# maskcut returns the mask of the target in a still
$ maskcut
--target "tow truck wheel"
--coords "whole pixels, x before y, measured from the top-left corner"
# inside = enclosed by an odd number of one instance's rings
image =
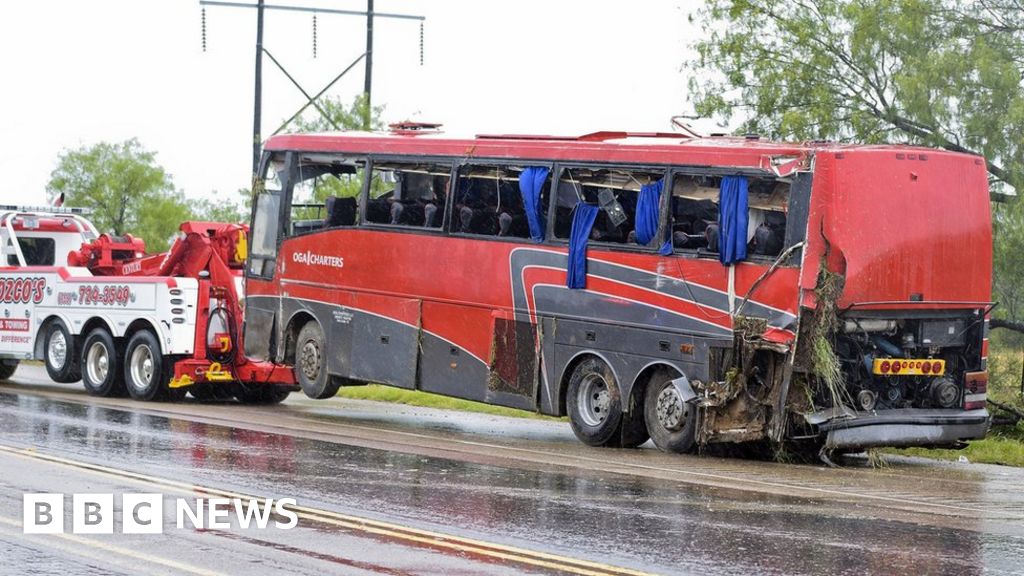
[[[289,388],[283,386],[267,385],[260,385],[252,386],[244,384],[239,384],[238,389],[235,394],[236,399],[243,404],[261,404],[265,405],[278,404],[284,401],[289,395],[291,391]]]
[[[0,381],[6,381],[14,374],[19,364],[19,360],[4,360],[0,362]]]
[[[326,351],[323,333],[316,321],[308,321],[300,330],[296,343],[296,355],[294,369],[296,380],[300,385],[304,393],[311,398],[318,399],[325,399],[335,396],[339,388],[339,383],[329,377],[326,367]]]
[[[566,405],[573,432],[584,443],[593,446],[618,446],[620,441],[619,435],[623,416],[620,393],[616,379],[610,367],[599,358],[589,358],[577,365],[572,374],[567,388]]]
[[[82,374],[82,381],[86,390],[93,395],[105,397],[122,395],[125,389],[124,376],[120,367],[120,356],[111,334],[104,328],[100,327],[92,330],[87,336],[83,344],[81,360]]]
[[[652,377],[645,391],[644,412],[646,427],[655,445],[664,452],[677,453],[686,453],[691,451],[695,445],[696,423],[696,409],[694,405],[683,401],[677,390],[671,383],[673,376],[668,372],[659,372]]]
[[[56,321],[48,326],[45,334],[44,347],[44,362],[46,370],[51,380],[60,383],[71,383],[81,379],[79,359],[74,352],[74,341],[62,322]]]
[[[148,330],[140,330],[131,337],[125,350],[124,379],[130,396],[136,400],[151,401],[164,398],[168,390],[167,386],[169,379],[166,373],[164,359],[160,352],[159,342],[154,334]]]

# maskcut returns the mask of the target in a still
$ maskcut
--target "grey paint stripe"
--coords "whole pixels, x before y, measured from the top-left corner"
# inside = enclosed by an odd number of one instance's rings
[[[588,259],[588,274],[655,291],[689,302],[719,310],[724,314],[728,314],[729,304],[727,295],[719,291],[691,282],[687,282],[654,273],[592,259]],[[514,299],[517,310],[527,310],[527,300],[521,274],[525,268],[531,266],[543,266],[563,270],[567,267],[568,258],[566,254],[538,249],[521,248],[513,251],[511,255],[511,269]],[[795,322],[796,316],[788,312],[775,309],[752,300],[745,305],[748,315],[767,319],[770,325],[777,328],[788,328]]]

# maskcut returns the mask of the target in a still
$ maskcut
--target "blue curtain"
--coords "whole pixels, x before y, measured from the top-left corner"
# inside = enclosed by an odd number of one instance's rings
[[[545,227],[541,212],[542,204],[540,199],[542,189],[550,170],[546,167],[527,167],[521,173],[519,179],[519,185],[532,241],[540,242],[544,240]]]
[[[659,181],[641,186],[637,200],[635,222],[636,242],[641,245],[647,245],[654,237],[658,228],[660,195],[663,188],[663,181]]]
[[[567,286],[571,289],[581,289],[586,287],[586,257],[588,240],[599,209],[598,205],[579,201],[574,208],[570,235],[567,276]]]
[[[637,201],[635,221],[636,242],[641,245],[646,245],[655,237],[660,219],[660,198],[664,188],[663,179],[653,183],[641,186]],[[659,249],[659,254],[668,255],[672,253],[672,242],[667,238]],[[670,231],[665,235],[669,237]]]
[[[746,177],[740,176],[727,176],[722,179],[720,190],[719,205],[719,250],[720,262],[727,265],[746,259],[748,219],[748,181]]]

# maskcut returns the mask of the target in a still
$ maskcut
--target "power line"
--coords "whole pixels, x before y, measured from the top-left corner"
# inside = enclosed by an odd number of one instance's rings
[[[205,6],[256,9],[257,17],[254,95],[253,152],[252,172],[254,179],[257,175],[261,150],[262,57],[265,52],[274,63],[303,94],[307,99],[307,103],[287,122],[290,122],[312,103],[323,115],[323,110],[314,102],[360,60],[365,57],[365,71],[364,94],[366,109],[364,119],[364,128],[369,130],[372,116],[372,76],[373,22],[375,18],[414,20],[420,22],[420,64],[423,64],[423,23],[427,17],[419,15],[382,12],[375,12],[373,8],[373,0],[367,0],[367,11],[342,10],[318,7],[266,4],[263,0],[259,0],[255,3],[235,2],[216,0],[198,0],[202,9],[202,37],[203,51],[207,48]],[[316,44],[317,27],[316,20],[317,14],[328,14],[348,16],[366,16],[366,52],[360,56],[320,92],[312,98],[270,53],[263,48],[263,30],[264,14],[265,10],[313,13],[313,53],[315,58],[317,54]]]

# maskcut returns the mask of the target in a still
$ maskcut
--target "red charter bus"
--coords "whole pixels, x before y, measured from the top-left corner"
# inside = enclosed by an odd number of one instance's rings
[[[662,451],[685,452],[708,444],[748,442],[802,443],[842,452],[874,446],[951,446],[986,435],[987,314],[991,307],[991,227],[985,162],[976,156],[913,147],[773,143],[753,137],[693,137],[672,133],[600,132],[577,137],[510,135],[448,137],[429,125],[403,124],[389,132],[279,135],[267,140],[254,202],[246,291],[245,354],[290,365],[306,395],[327,399],[342,386],[373,382],[568,417],[576,436],[589,445],[636,447],[650,438]]]

